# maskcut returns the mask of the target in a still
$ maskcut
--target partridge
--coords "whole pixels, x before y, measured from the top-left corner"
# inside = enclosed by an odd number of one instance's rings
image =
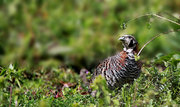
[[[121,88],[124,84],[128,83],[132,84],[135,78],[136,80],[139,76],[141,72],[141,64],[140,62],[135,60],[135,54],[137,53],[138,49],[138,43],[135,38],[131,35],[123,35],[118,39],[122,41],[123,48],[124,46],[123,51],[122,51],[113,56],[109,57],[99,64],[95,71],[94,72],[92,78],[92,83],[96,77],[96,76],[101,75],[104,77],[105,77],[106,81],[107,84],[110,89]]]

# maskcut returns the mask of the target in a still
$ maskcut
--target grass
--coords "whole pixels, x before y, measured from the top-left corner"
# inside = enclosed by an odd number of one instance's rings
[[[88,91],[88,87],[84,86],[78,74],[70,69],[54,68],[47,70],[40,69],[42,70],[34,72],[29,71],[25,68],[23,69],[19,69],[14,66],[10,64],[9,68],[1,68],[0,73],[0,106],[47,106],[67,106],[65,107],[74,106],[112,106],[116,107],[121,106],[125,107],[134,106],[146,106],[150,107],[157,106],[169,106],[178,107],[180,104],[180,54],[178,53],[173,53],[165,56],[163,56],[160,54],[156,56],[153,60],[145,63],[140,77],[131,85],[127,84],[123,86],[122,90],[109,90],[106,85],[104,78],[100,76],[101,77],[96,78],[95,82],[91,85],[91,89],[98,90],[96,96],[94,97],[86,93]]]

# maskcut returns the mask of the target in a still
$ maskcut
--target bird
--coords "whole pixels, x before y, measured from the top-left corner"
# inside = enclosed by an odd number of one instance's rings
[[[97,76],[101,75],[105,78],[107,86],[111,89],[120,88],[125,84],[130,83],[128,84],[132,84],[135,78],[136,80],[140,75],[141,71],[141,67],[142,65],[140,61],[136,61],[135,58],[136,53],[137,55],[138,49],[138,43],[135,38],[134,36],[130,35],[122,35],[118,40],[122,41],[123,49],[123,51],[119,52],[115,55],[107,58],[99,64],[93,73],[91,80],[93,82]]]

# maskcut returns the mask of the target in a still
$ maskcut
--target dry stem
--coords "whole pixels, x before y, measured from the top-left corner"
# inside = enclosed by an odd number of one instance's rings
[[[168,33],[180,31],[180,29],[176,29],[178,30],[171,30],[167,32],[157,34],[157,35],[152,38],[152,39],[145,43],[138,53],[137,56],[139,56],[142,51],[145,47],[147,45],[152,41],[158,37],[162,35],[160,34],[168,34]]]
[[[150,16],[154,16],[158,18],[162,19],[175,24],[180,26],[180,23],[177,22],[167,18],[159,15],[157,14],[146,14],[141,16],[140,16],[128,21],[127,22],[127,23],[131,21],[133,21],[142,17]]]

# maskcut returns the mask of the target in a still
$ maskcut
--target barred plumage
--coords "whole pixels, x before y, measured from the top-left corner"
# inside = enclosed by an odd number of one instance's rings
[[[93,75],[92,80],[92,81],[94,80],[96,76],[100,75],[104,76],[110,89],[119,88],[121,88],[124,84],[128,83],[132,83],[134,80],[135,79],[139,77],[141,71],[141,67],[139,62],[135,61],[134,54],[136,53],[137,47],[137,43],[134,37],[133,37],[129,35],[125,35],[123,41],[124,51],[121,52],[104,60],[96,69],[96,70]]]

